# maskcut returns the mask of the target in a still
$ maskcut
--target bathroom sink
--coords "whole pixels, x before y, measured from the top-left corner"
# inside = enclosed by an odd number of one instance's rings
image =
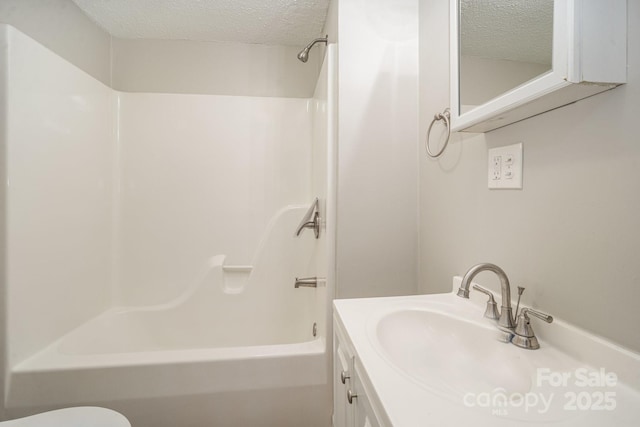
[[[481,321],[475,322],[440,312],[421,309],[405,309],[387,313],[376,320],[370,334],[373,343],[385,358],[401,372],[437,394],[461,402],[466,394],[486,392],[487,390],[502,389],[508,394],[529,392],[535,375],[535,369],[520,357],[522,350],[500,341],[500,332],[492,324]]]
[[[499,340],[504,337],[494,321],[483,317],[487,299],[481,292],[472,292],[467,300],[456,295],[463,278],[454,277],[451,293],[379,298],[368,298],[334,301],[334,325],[338,338],[345,336],[346,348],[353,348],[355,373],[362,379],[362,386],[355,382],[356,390],[381,403],[390,425],[398,426],[433,425],[452,427],[463,425],[502,427],[527,424],[561,425],[567,427],[596,427],[604,425],[635,426],[640,418],[640,387],[637,382],[640,369],[640,355],[624,349],[556,318],[551,326],[536,319],[532,322],[540,341],[540,349],[527,349]]]
[[[482,317],[481,312],[472,312],[431,304],[425,304],[421,307],[406,307],[378,312],[369,318],[368,339],[381,358],[399,374],[432,394],[437,395],[462,409],[467,408],[510,420],[545,422],[559,422],[576,416],[576,412],[564,410],[563,393],[572,390],[571,384],[562,388],[550,386],[547,381],[538,382],[540,369],[558,373],[572,373],[578,365],[576,361],[564,353],[549,347],[539,350],[526,350],[504,341],[504,333],[498,329],[495,322]]]

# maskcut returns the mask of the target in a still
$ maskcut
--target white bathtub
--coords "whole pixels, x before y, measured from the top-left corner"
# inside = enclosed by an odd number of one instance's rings
[[[276,216],[252,266],[227,266],[224,255],[210,257],[191,285],[179,298],[163,305],[110,309],[67,334],[46,348],[11,369],[7,406],[15,417],[38,410],[62,406],[97,405],[110,407],[125,414],[135,426],[302,426],[329,426],[330,410],[328,384],[329,363],[326,338],[326,289],[322,284],[317,288],[294,288],[295,267],[308,263],[315,258],[316,244],[311,233],[292,240],[291,224],[301,217],[306,207],[287,207]]]
[[[64,354],[60,350],[65,340],[19,365],[12,371],[7,404],[13,417],[45,408],[101,404],[124,413],[134,426],[288,426],[328,426],[330,414],[328,400],[326,343],[323,337],[312,341],[288,344],[251,346],[92,354]]]

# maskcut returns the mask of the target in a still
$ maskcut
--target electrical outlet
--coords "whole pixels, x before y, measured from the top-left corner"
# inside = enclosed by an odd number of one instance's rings
[[[523,161],[523,143],[517,143],[517,144],[489,149],[488,154],[488,187],[491,189],[522,189]]]
[[[493,157],[492,168],[493,173],[492,178],[494,180],[500,180],[502,176],[501,165],[502,167],[502,157],[500,156],[495,156]]]

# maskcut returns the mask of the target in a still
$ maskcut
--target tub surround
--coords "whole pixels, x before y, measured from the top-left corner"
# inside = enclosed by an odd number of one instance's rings
[[[16,365],[72,329],[112,306],[156,305],[175,299],[194,281],[212,256],[226,254],[226,265],[252,264],[269,224],[283,207],[311,201],[311,127],[310,100],[199,95],[127,94],[115,92],[17,30],[3,24],[2,33],[8,41],[8,89],[7,178],[10,183],[7,193],[7,279],[9,366]],[[60,310],[72,294],[75,304],[68,310]],[[315,272],[302,270],[292,274],[302,276]],[[69,260],[77,260],[71,269]]]
[[[309,204],[316,195],[312,190],[312,102],[306,99],[208,95],[146,94],[117,92],[117,157],[115,166],[120,190],[115,201],[116,279],[114,297],[116,305],[151,305],[169,301],[182,293],[212,256],[226,254],[226,265],[252,265],[269,224],[285,206]],[[296,224],[287,236],[293,236]]]
[[[541,345],[540,350],[525,350],[509,344],[494,341],[488,336],[489,344],[499,346],[513,357],[542,370],[551,367],[549,374],[566,375],[568,388],[553,385],[545,379],[538,385],[539,372],[530,378],[531,392],[552,400],[551,411],[544,412],[539,405],[527,413],[522,405],[465,405],[476,403],[463,393],[470,391],[463,388],[457,397],[454,384],[448,393],[437,391],[418,377],[405,371],[393,362],[373,337],[380,320],[386,315],[405,310],[437,310],[466,322],[474,322],[494,329],[494,323],[483,318],[487,296],[473,291],[469,300],[457,297],[456,293],[462,278],[455,277],[451,293],[406,297],[342,300],[334,301],[334,326],[338,344],[349,349],[355,358],[355,371],[358,375],[358,385],[346,382],[354,394],[363,393],[371,406],[365,415],[357,413],[362,410],[361,403],[353,399],[354,405],[347,404],[347,411],[354,411],[356,420],[368,416],[372,425],[402,427],[420,425],[455,426],[471,424],[481,426],[509,426],[518,421],[530,423],[539,422],[570,426],[635,425],[640,416],[640,385],[637,380],[640,369],[640,354],[632,352],[556,319],[549,325],[539,322],[535,326]],[[446,343],[443,347],[433,349],[443,358],[456,361],[464,372],[464,359],[482,357],[472,351],[468,354],[446,354]],[[590,410],[595,401],[593,395],[609,392],[608,409]],[[597,382],[582,387],[577,384],[587,374],[598,374]],[[575,392],[578,397],[575,410],[565,409],[572,401],[564,394],[567,390]],[[495,364],[493,371],[508,368],[498,360],[484,360],[479,363]],[[486,393],[500,393],[500,390],[487,386]],[[453,330],[450,334],[453,343],[460,338]],[[604,384],[611,374],[615,375],[614,383]],[[412,353],[404,356],[407,362],[416,354]],[[478,371],[469,370],[468,375],[477,375]],[[336,384],[341,388],[340,379],[335,378]],[[509,382],[508,376],[501,381]]]
[[[295,238],[293,232],[313,197],[319,196],[323,219],[333,214],[332,172],[327,171],[336,150],[327,145],[335,132],[326,128],[332,119],[335,81],[328,78],[333,68],[325,67],[314,99],[201,95],[117,93],[9,25],[0,25],[0,34],[6,45],[8,105],[7,120],[7,275],[6,279],[8,370],[4,383],[6,416],[16,417],[68,405],[102,405],[120,411],[138,426],[211,425],[255,425],[267,419],[279,426],[306,425],[324,427],[329,416],[327,320],[331,283],[316,289],[293,289],[295,276],[324,276],[332,280],[327,252],[336,230],[323,223],[320,240],[309,234]],[[203,410],[184,410],[192,404]]]
[[[103,84],[12,27],[0,24],[0,38],[9,47],[4,51],[7,59],[7,129],[4,143],[7,151],[6,168],[7,190],[2,209],[7,209],[6,228],[6,269],[3,273],[7,289],[7,333],[9,366],[13,366],[71,329],[103,311],[109,306],[111,297],[112,225],[112,201],[114,197],[113,155],[113,91]]]

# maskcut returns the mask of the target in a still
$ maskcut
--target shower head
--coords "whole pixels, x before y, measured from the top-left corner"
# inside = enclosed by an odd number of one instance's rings
[[[298,53],[297,57],[301,62],[306,63],[308,60],[309,47],[305,47],[302,51]]]
[[[298,53],[297,57],[301,62],[305,63],[308,61],[308,57],[309,51],[316,43],[323,43],[327,44],[328,40],[328,36],[327,35],[324,37],[315,39],[310,43],[301,51]]]

